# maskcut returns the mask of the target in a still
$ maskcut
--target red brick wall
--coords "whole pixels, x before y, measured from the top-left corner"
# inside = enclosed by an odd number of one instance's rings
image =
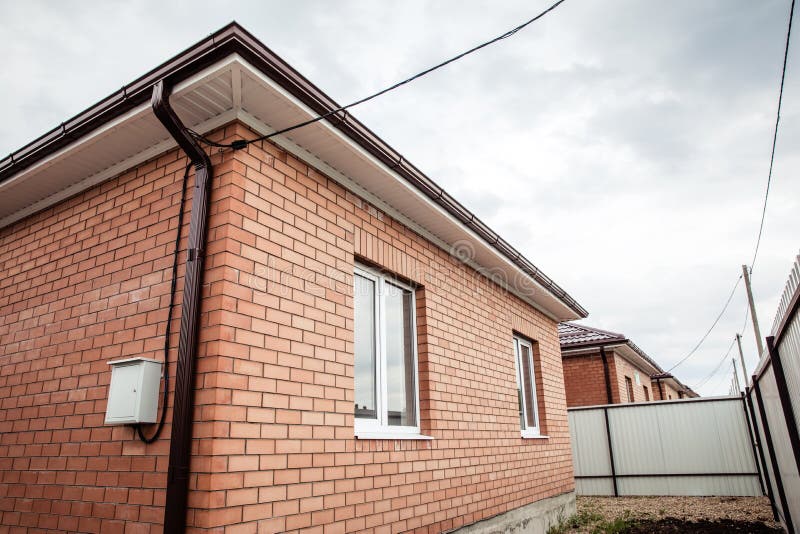
[[[110,372],[107,361],[134,356],[162,359],[178,208],[186,158],[175,150],[0,231],[0,509],[0,527],[67,532],[161,532],[172,410],[168,410],[162,439],[148,446],[139,441],[130,427],[103,425]],[[225,374],[219,371],[215,353],[219,330],[210,326],[209,317],[225,304],[221,297],[208,295],[208,284],[224,274],[216,259],[216,237],[213,205],[198,358],[192,486],[211,468],[213,415],[207,405],[224,397]],[[174,379],[185,254],[181,252],[172,328],[170,359],[171,390]],[[231,165],[230,155],[215,155],[215,196]],[[195,490],[189,495],[192,506],[205,507],[209,495]],[[185,250],[189,217],[185,218],[181,250]],[[187,210],[191,203],[192,176],[187,187]],[[189,524],[196,520],[191,510]]]
[[[663,391],[663,397],[656,381],[653,381],[652,384],[653,390],[655,393],[655,400],[677,400],[680,398],[677,390],[670,386],[667,382],[661,381],[661,386],[660,386]]]
[[[602,360],[599,352],[579,355],[564,355],[563,362],[567,403],[569,407],[596,405],[607,403],[607,397]],[[648,373],[638,369],[625,359],[618,355],[612,350],[606,350],[611,384],[612,403],[629,402],[625,377],[629,377],[633,385],[634,402],[646,402],[643,386],[648,388],[651,401],[658,400],[655,381],[651,383]],[[640,377],[640,385],[636,385],[635,374],[638,370]],[[677,398],[677,394],[670,389],[673,398]]]
[[[563,359],[564,377],[567,403],[568,407],[586,406],[608,404],[608,398],[602,360],[599,353],[576,356],[565,355]],[[612,378],[612,391],[615,386]]]
[[[633,402],[646,402],[645,395],[642,386],[647,386],[650,391],[650,401],[654,400],[651,382],[648,374],[632,365],[629,361],[616,354],[613,357],[615,364],[615,368],[617,388],[618,394],[623,402],[629,402],[625,377],[627,377],[631,379],[634,395]],[[640,378],[640,385],[637,385],[635,375],[638,371]]]
[[[442,531],[574,489],[561,361],[555,323],[314,170],[269,144],[216,156],[199,348],[189,522],[199,532],[271,532]],[[130,354],[161,358],[180,180],[185,160],[174,151],[0,232],[0,525],[60,530],[160,532],[170,425],[156,444],[142,445],[129,428],[103,426],[110,360]],[[418,322],[421,426],[435,441],[361,441],[353,439],[352,273],[356,255],[423,285]],[[519,436],[512,330],[538,341],[538,401],[548,439],[524,440]],[[224,135],[252,135],[235,124]],[[178,305],[172,347],[177,346]]]
[[[220,317],[226,340],[223,350],[241,381],[226,409],[236,411],[237,424],[215,458],[224,481],[209,517],[208,526],[241,524],[227,532],[273,532],[325,527],[325,532],[384,531],[436,532],[453,528],[573,489],[560,352],[555,322],[457,262],[448,254],[306,165],[268,144],[235,153],[233,181],[225,190],[219,210],[230,213],[226,263],[237,270],[211,291],[230,297],[230,305]],[[353,435],[353,340],[352,284],[355,257],[360,257],[423,286],[419,321],[421,430],[437,438],[432,441],[354,440]],[[512,339],[514,330],[538,342],[540,407],[550,439],[524,440],[520,438]]]

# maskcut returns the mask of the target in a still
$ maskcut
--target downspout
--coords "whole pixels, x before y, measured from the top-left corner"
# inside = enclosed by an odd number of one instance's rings
[[[190,159],[195,168],[195,181],[193,192],[184,279],[184,285],[176,373],[163,531],[170,533],[184,533],[186,525],[189,469],[190,465],[193,406],[194,364],[196,355],[198,326],[210,185],[212,174],[211,162],[208,156],[188,132],[169,104],[169,90],[162,79],[154,85],[151,102],[153,112]]]
[[[613,404],[613,400],[610,379],[610,374],[607,357],[604,346],[600,346],[600,353],[603,365],[605,383],[607,398],[607,404]]]
[[[659,392],[660,400],[668,400],[664,398],[664,393],[663,386],[661,380],[661,378],[656,378],[656,382],[658,387]]]

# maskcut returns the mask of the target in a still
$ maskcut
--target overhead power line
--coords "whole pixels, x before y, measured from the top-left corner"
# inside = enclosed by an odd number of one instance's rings
[[[219,143],[211,140],[193,131],[189,130],[197,139],[211,146],[223,148],[241,149],[252,143],[265,140],[320,121],[345,112],[342,118],[346,117],[346,110],[359,105],[385,94],[478,51],[499,41],[509,38],[554,10],[567,0],[558,0],[549,7],[532,18],[498,36],[486,41],[401,81],[370,95],[297,124],[279,130],[269,134],[246,140],[237,140],[230,143]]]
[[[795,1],[791,1],[784,52],[778,100],[775,124],[773,134],[769,168],[760,223],[755,247],[750,266],[751,273],[756,262],[762,237],[771,184],[780,118],[786,74]],[[716,326],[727,308],[743,276],[740,275],[722,310],[709,329],[690,352],[668,370],[668,373],[683,363],[696,352]],[[742,331],[746,326],[749,310],[745,314],[745,324]]]
[[[773,135],[771,153],[766,187],[761,217],[756,244],[752,260],[750,264],[750,269],[753,270],[758,254],[765,221],[766,212],[770,190],[778,132],[786,72],[792,25],[795,4],[795,0],[792,0],[790,10],[783,61],[775,125]]]
[[[720,378],[714,385],[711,389],[710,391],[712,392],[711,394],[713,395],[713,392],[717,391],[720,386],[724,383],[724,379],[726,376],[724,373]]]
[[[698,389],[703,386],[720,370],[727,359],[734,346],[736,342],[735,336],[726,352],[718,364],[710,374],[708,375],[695,386],[695,389]]]
[[[690,352],[670,368],[666,371],[669,373],[687,360],[697,351],[717,325],[727,309],[743,277],[742,275],[739,275],[734,286],[731,291],[725,304],[720,312],[710,327]]]

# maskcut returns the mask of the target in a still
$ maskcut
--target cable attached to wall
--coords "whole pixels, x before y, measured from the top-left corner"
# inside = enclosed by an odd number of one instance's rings
[[[141,424],[136,425],[136,429],[139,439],[147,444],[155,442],[159,437],[164,427],[167,409],[169,385],[169,363],[168,359],[172,320],[177,283],[178,260],[183,223],[186,192],[186,187],[192,163],[188,163],[185,168],[182,183],[175,243],[173,255],[172,275],[169,302],[164,341],[163,395],[159,420],[154,434],[149,437],[145,436]]]

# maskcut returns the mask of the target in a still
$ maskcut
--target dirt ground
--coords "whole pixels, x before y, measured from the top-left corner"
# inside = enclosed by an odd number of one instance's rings
[[[577,497],[578,514],[551,530],[550,534],[618,534],[683,533],[710,534],[735,533],[779,533],[784,532],[773,519],[769,501],[765,498],[739,497]]]

